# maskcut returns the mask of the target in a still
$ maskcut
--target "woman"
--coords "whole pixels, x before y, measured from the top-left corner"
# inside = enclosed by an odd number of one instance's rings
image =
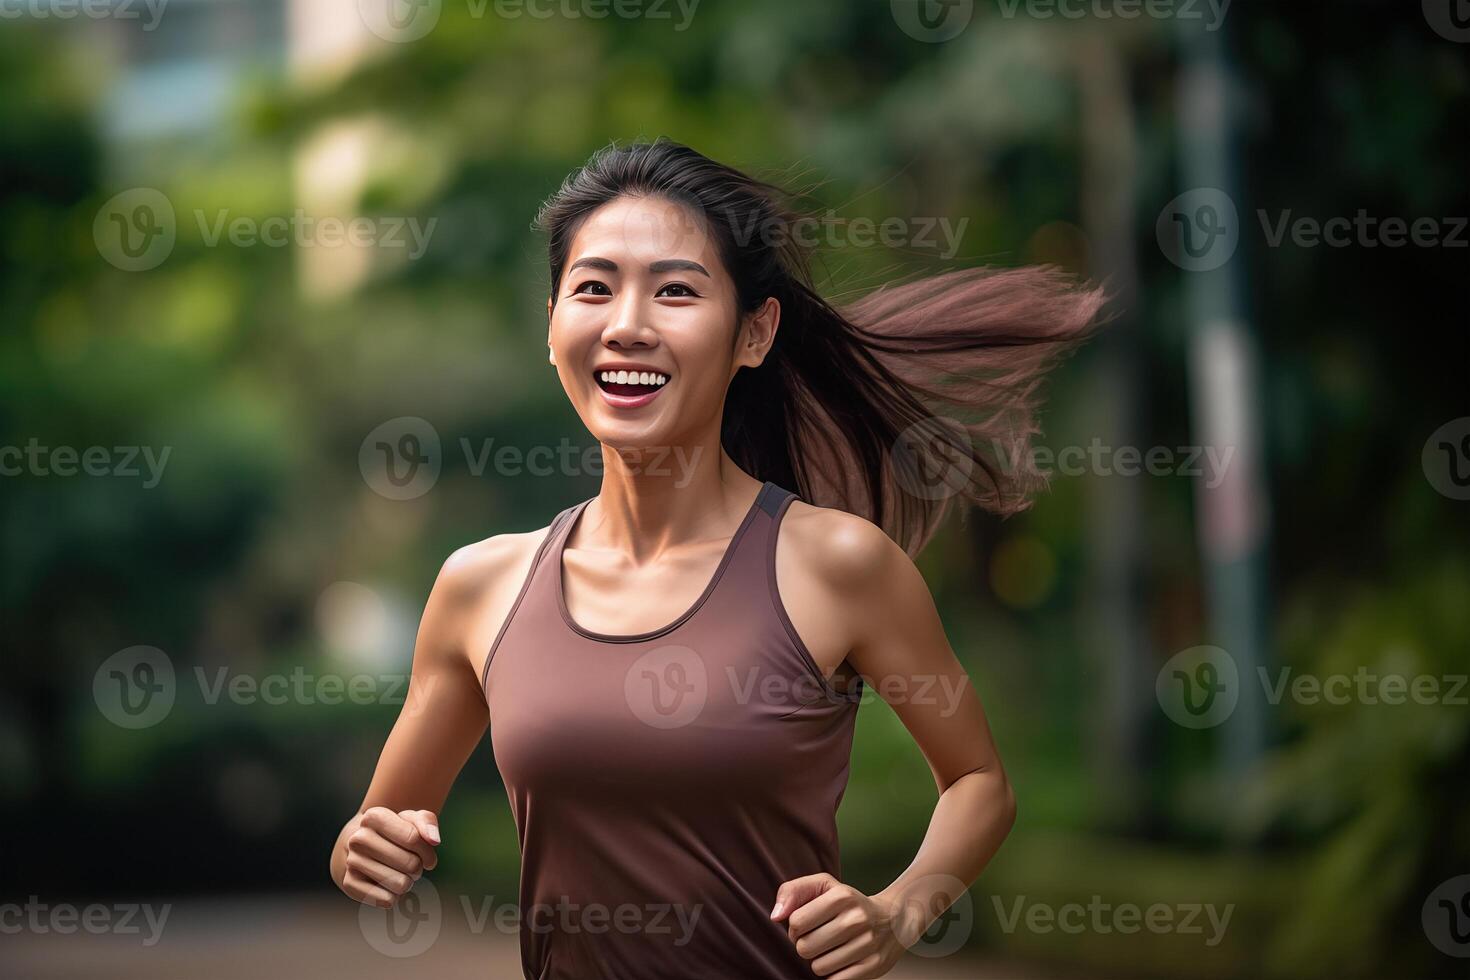
[[[332,853],[332,879],[356,901],[390,907],[436,859],[437,817],[456,775],[488,728],[521,839],[520,937],[527,978],[861,978],[882,976],[979,874],[1011,827],[1016,807],[979,700],[948,643],[928,589],[912,561],[957,494],[1002,514],[1021,508],[1041,478],[1025,465],[1042,374],[1087,331],[1101,298],[1051,270],[963,271],[882,289],[841,312],[815,293],[792,211],[779,190],[667,140],[600,151],[545,204],[537,221],[550,236],[549,359],[582,421],[603,447],[602,489],[535,532],[497,535],[453,553],[436,580],[419,629],[408,705],[393,728],[359,813],[345,825]],[[884,890],[869,896],[841,881],[835,813],[845,788],[856,709],[865,688],[888,700],[929,760],[940,796],[914,862]],[[969,419],[936,423],[937,410]]]

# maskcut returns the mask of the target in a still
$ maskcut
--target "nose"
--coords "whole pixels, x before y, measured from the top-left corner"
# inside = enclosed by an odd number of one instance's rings
[[[602,332],[602,340],[605,346],[618,348],[635,347],[649,348],[657,345],[657,334],[649,324],[649,319],[635,292],[629,289],[609,306],[609,318]]]

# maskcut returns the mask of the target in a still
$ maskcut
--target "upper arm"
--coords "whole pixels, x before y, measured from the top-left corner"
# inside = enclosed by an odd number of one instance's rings
[[[892,707],[925,755],[941,792],[960,777],[977,770],[1004,773],[980,699],[950,644],[928,585],[910,557],[874,523],[839,511],[825,511],[828,528],[817,551],[822,575],[839,598],[848,627],[848,659],[867,684]]]
[[[476,621],[482,616],[487,595],[493,592],[505,549],[493,538],[458,550],[445,561],[428,597],[416,636],[410,680],[403,705],[385,744],[361,808],[384,806],[394,810],[423,809],[439,812],[458,773],[484,735],[489,722],[488,711],[469,653],[470,642],[481,632]]]

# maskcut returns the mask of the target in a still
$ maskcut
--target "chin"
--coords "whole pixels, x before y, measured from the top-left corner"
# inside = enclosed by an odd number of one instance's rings
[[[619,451],[649,451],[670,445],[668,439],[661,436],[662,427],[623,421],[611,421],[604,417],[594,421],[588,428],[598,442],[607,447]]]

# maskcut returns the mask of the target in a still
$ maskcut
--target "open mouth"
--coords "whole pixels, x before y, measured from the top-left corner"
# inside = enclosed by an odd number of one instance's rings
[[[661,373],[618,370],[620,371],[601,371],[596,373],[595,377],[600,388],[609,395],[636,398],[657,393],[668,381],[668,376]]]

